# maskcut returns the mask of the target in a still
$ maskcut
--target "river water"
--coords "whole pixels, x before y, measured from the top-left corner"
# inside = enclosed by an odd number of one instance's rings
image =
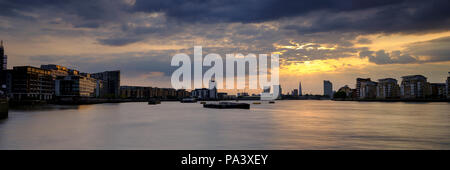
[[[183,104],[176,102],[164,102],[160,105],[149,105],[142,103],[101,104],[76,106],[62,106],[52,105],[33,107],[26,107],[11,109],[7,120],[0,120],[0,149],[184,149],[245,149],[402,149],[450,149],[450,103],[416,103],[352,102],[320,101],[306,101],[279,101],[275,104],[262,103],[261,105],[252,105],[250,110],[225,110],[205,109],[199,104]]]

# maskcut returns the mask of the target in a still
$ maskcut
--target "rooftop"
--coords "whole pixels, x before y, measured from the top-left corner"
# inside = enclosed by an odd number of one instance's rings
[[[422,75],[410,75],[408,76],[404,76],[401,78],[406,79],[428,79],[424,76]]]
[[[382,82],[397,82],[397,80],[393,78],[383,78],[385,79],[381,79],[377,80],[381,83]]]

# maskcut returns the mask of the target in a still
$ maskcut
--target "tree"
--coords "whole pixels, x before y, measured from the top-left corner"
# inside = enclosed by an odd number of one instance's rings
[[[341,91],[334,93],[333,97],[336,98],[346,98],[347,97],[345,92]]]

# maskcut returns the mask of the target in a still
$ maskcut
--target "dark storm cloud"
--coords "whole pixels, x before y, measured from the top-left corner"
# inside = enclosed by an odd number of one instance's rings
[[[365,49],[361,50],[359,54],[361,58],[368,58],[370,62],[377,64],[401,64],[418,63],[441,62],[450,61],[450,37],[445,37],[427,41],[414,43],[407,45],[403,51],[394,51],[390,53],[380,50],[376,52]]]
[[[161,72],[166,75],[170,75],[176,68],[170,66],[170,58],[167,54],[172,54],[176,52],[168,49],[163,51],[153,51],[146,53],[125,53],[104,55],[104,56],[92,54],[90,56],[89,54],[80,56],[59,56],[51,55],[39,56],[35,56],[27,57],[33,62],[35,66],[39,66],[39,64],[47,64],[52,63],[65,66],[71,68],[80,70],[82,72],[87,72],[91,73],[104,71],[105,70],[121,70],[123,74],[129,76],[127,77],[139,76],[140,74],[144,74],[152,72]]]
[[[385,52],[384,50],[380,50],[376,52],[372,51],[369,51],[365,50],[360,52],[360,57],[364,58],[367,57],[369,58],[369,62],[373,62],[373,63],[381,65],[386,64],[401,64],[416,63],[419,61],[415,58],[414,58],[408,54],[404,54],[403,55],[401,51],[394,51],[391,53]]]
[[[18,14],[17,11],[24,10],[32,10],[42,8],[52,8],[56,10],[62,10],[87,18],[103,18],[108,8],[119,9],[130,12],[165,12],[168,16],[182,20],[193,21],[208,21],[215,22],[219,21],[230,22],[258,22],[278,19],[284,17],[299,16],[315,10],[347,11],[364,9],[402,3],[404,0],[387,0],[369,1],[349,0],[345,1],[341,0],[322,0],[308,1],[304,0],[300,1],[296,0],[136,0],[134,7],[132,8],[124,6],[125,0],[63,0],[1,0],[0,5],[2,15],[11,15]]]
[[[309,25],[305,26],[295,24],[289,25],[284,28],[297,31],[300,33],[328,32],[332,31],[341,32],[378,33],[417,33],[435,31],[444,31],[450,29],[450,11],[446,8],[450,5],[450,1],[442,0],[437,1],[423,1],[415,2],[413,1],[380,7],[365,10],[361,10],[352,12],[344,11],[341,13],[335,13],[327,11],[319,12],[307,18]]]
[[[170,17],[186,21],[219,22],[257,22],[273,20],[285,17],[290,17],[303,15],[316,10],[328,10],[336,12],[358,10],[393,4],[404,2],[399,0],[395,1],[391,0],[365,1],[353,0],[346,1],[340,0],[318,0],[312,1],[300,0],[228,0],[224,1],[216,0],[196,0],[192,1],[176,0],[154,0],[150,1],[146,0],[136,0],[135,10],[149,12],[165,12]]]
[[[71,34],[83,36],[92,36],[101,44],[111,46],[122,46],[151,39],[154,44],[169,42],[180,42],[198,38],[204,38],[211,41],[216,41],[225,46],[233,46],[248,47],[250,52],[254,52],[258,48],[271,48],[273,44],[288,40],[300,39],[306,43],[327,44],[338,47],[334,50],[320,50],[315,46],[310,46],[314,49],[287,50],[286,57],[290,57],[294,60],[310,60],[347,57],[359,52],[361,57],[368,57],[371,62],[379,64],[410,63],[424,62],[418,57],[427,56],[426,62],[437,61],[448,61],[448,44],[447,39],[411,44],[407,50],[390,52],[361,50],[354,47],[354,42],[362,44],[371,44],[369,39],[356,39],[360,34],[381,33],[401,33],[406,34],[439,31],[448,31],[450,27],[450,0],[377,0],[371,1],[349,0],[206,0],[63,0],[0,0],[0,17],[8,18],[14,26],[0,25],[0,30],[19,30],[33,35],[33,31],[23,30],[39,24],[67,24],[74,28],[91,28],[89,29],[68,29],[61,27],[41,28],[36,34],[62,36]],[[129,60],[110,59],[100,61],[105,63],[120,62],[127,63]],[[274,22],[267,24],[276,28],[253,25],[266,22]],[[137,61],[128,65],[137,65],[146,61]],[[18,22],[16,17],[26,21]],[[153,18],[148,15],[157,13]],[[291,34],[292,30],[298,35]],[[224,44],[225,37],[228,44]]]
[[[122,0],[98,0],[94,1],[82,0],[1,0],[0,5],[0,15],[9,16],[14,16],[22,15],[21,12],[32,11],[43,9],[75,15],[86,22],[77,23],[73,24],[78,27],[99,27],[105,22],[121,22],[120,18],[127,14],[139,12],[162,12],[169,18],[181,22],[196,22],[209,23],[232,22],[252,23],[277,20],[284,18],[307,16],[304,20],[308,20],[310,24],[306,26],[296,24],[297,20],[284,28],[296,30],[301,33],[337,31],[348,32],[352,31],[369,33],[378,32],[392,33],[397,32],[414,32],[431,30],[436,31],[450,28],[450,10],[447,9],[450,4],[449,0],[432,0],[428,1],[410,0],[383,0],[371,1],[349,0],[317,0],[313,1],[283,0],[169,0],[136,0],[134,5],[126,2],[133,2]],[[309,17],[310,13],[316,13],[315,17]]]
[[[175,0],[153,1],[137,0],[133,10],[148,12],[164,12],[170,18],[186,22],[204,22],[208,23],[227,22],[238,22],[247,23],[269,21],[285,18],[301,16],[307,16],[301,20],[307,20],[311,24],[307,26],[299,25],[295,19],[292,24],[285,27],[287,29],[292,29],[302,33],[327,32],[331,31],[373,33],[380,32],[386,33],[407,32],[415,33],[421,31],[440,31],[450,28],[450,11],[448,8],[450,1],[444,0],[419,1],[413,0],[408,1],[398,0],[381,0],[375,1],[343,0],[287,1],[277,0],[219,1],[215,0],[209,1],[181,1]],[[315,16],[308,16],[314,12]]]
[[[113,38],[99,39],[98,38],[99,43],[103,44],[104,45],[117,46],[121,46],[136,42],[140,41],[144,39],[142,36],[142,38],[136,37],[111,37]]]
[[[48,55],[25,57],[34,63],[33,65],[39,67],[40,64],[56,64],[61,65],[84,72],[93,73],[108,70],[120,70],[127,77],[134,77],[155,72],[162,72],[165,76],[170,75],[180,67],[175,67],[171,66],[171,60],[173,55],[180,53],[184,53],[190,56],[192,62],[194,60],[193,56],[194,48],[187,48],[189,49],[173,50],[155,50],[143,53],[141,52],[134,52],[114,54],[107,54],[101,55],[91,54],[67,56]],[[236,49],[224,48],[219,48],[203,48],[203,56],[212,53],[216,53],[223,57],[227,54],[235,52]],[[203,73],[206,72],[209,67],[204,66]],[[193,65],[191,67],[193,70]],[[223,68],[225,68],[224,64]]]
[[[72,24],[76,27],[98,28],[100,26],[105,23],[119,21],[126,10],[128,6],[123,1],[105,0],[94,0],[96,1],[88,0],[0,0],[0,15],[2,16],[24,18],[34,18],[35,20],[44,19],[41,17],[63,17],[65,21]]]
[[[443,61],[450,61],[450,37],[442,37],[444,38],[440,38],[428,41],[414,43],[407,46],[405,51],[413,55],[426,57],[427,62],[428,61],[436,62]]]
[[[117,46],[121,46],[144,40],[152,36],[158,39],[163,39],[168,37],[173,36],[182,31],[179,27],[175,25],[171,25],[167,23],[156,22],[149,19],[145,21],[137,21],[131,26],[124,24],[122,25],[118,35],[114,35],[104,38],[98,39],[99,43],[104,45]],[[152,26],[146,26],[146,24],[150,25]]]

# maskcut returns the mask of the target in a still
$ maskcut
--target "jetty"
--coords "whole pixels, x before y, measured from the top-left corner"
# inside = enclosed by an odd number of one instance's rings
[[[250,109],[250,104],[245,103],[241,103],[225,102],[222,102],[218,103],[204,104],[203,107],[206,108],[223,109]]]

